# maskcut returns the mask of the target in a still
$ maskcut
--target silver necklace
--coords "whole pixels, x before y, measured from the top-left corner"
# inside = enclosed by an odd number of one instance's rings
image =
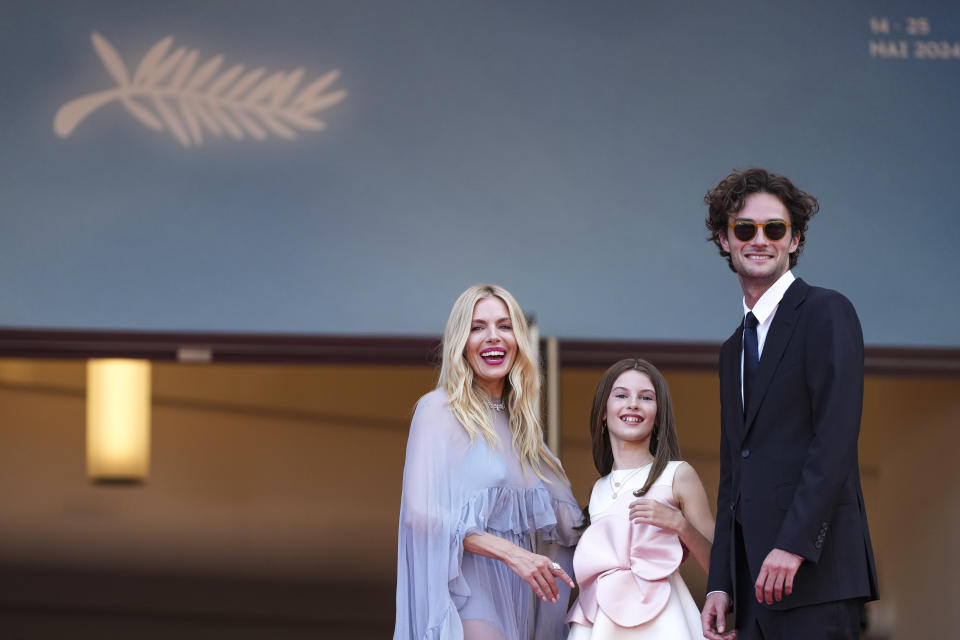
[[[615,482],[613,478],[614,474],[614,470],[611,471],[608,477],[610,485],[611,493],[613,499],[617,499],[621,487],[625,485],[630,479],[644,469],[652,464],[652,461],[644,465],[633,470],[620,481]]]
[[[505,411],[505,404],[502,399],[499,398],[495,400],[491,398],[487,400],[487,405],[489,408],[499,412]]]

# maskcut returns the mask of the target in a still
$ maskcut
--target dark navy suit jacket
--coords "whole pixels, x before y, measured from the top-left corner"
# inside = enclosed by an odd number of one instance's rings
[[[738,580],[754,584],[764,558],[775,547],[805,558],[794,579],[793,593],[768,608],[783,609],[852,598],[877,599],[877,581],[859,474],[857,443],[862,409],[864,353],[861,327],[852,304],[839,292],[810,286],[798,278],[788,288],[776,311],[763,348],[749,406],[743,412],[741,394],[741,324],[724,344],[720,356],[721,428],[721,469],[716,524],[707,591],[724,591],[736,599]],[[750,575],[736,575],[734,518],[740,522]]]

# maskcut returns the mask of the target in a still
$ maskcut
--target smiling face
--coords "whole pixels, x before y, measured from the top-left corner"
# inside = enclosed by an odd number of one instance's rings
[[[611,445],[616,455],[618,449],[642,447],[648,451],[650,438],[656,422],[657,410],[657,401],[654,385],[648,375],[631,368],[619,375],[614,383],[607,401],[605,418]]]
[[[475,304],[470,330],[465,347],[465,356],[473,371],[476,383],[492,397],[501,397],[505,379],[512,367],[516,357],[517,345],[509,312],[505,303],[499,297],[486,297]]]
[[[729,226],[719,237],[722,248],[729,253],[734,269],[738,275],[747,300],[748,307],[752,307],[757,298],[789,269],[790,255],[797,250],[799,238],[788,232],[784,237],[776,241],[769,240],[761,227],[750,241],[738,240]],[[730,216],[729,223],[744,220],[762,224],[774,220],[790,221],[789,213],[780,199],[770,193],[758,192],[750,195],[745,199],[743,208],[738,212]]]

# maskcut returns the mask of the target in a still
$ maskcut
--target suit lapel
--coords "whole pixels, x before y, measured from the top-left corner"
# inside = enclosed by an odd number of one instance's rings
[[[751,427],[778,365],[782,358],[786,347],[795,328],[800,305],[806,296],[809,286],[799,278],[790,285],[779,304],[771,326],[765,340],[749,404],[746,409],[744,434],[745,438]]]

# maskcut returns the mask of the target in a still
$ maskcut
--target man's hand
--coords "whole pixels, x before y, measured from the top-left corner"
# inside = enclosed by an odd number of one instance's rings
[[[803,561],[803,557],[774,547],[766,557],[761,567],[755,586],[757,601],[772,604],[774,600],[781,601],[784,596],[789,596],[792,592],[794,578],[796,573]]]
[[[736,636],[736,630],[725,631],[726,619],[726,614],[730,607],[730,596],[723,592],[717,591],[707,595],[701,617],[702,629],[704,637],[710,640],[733,640]]]

